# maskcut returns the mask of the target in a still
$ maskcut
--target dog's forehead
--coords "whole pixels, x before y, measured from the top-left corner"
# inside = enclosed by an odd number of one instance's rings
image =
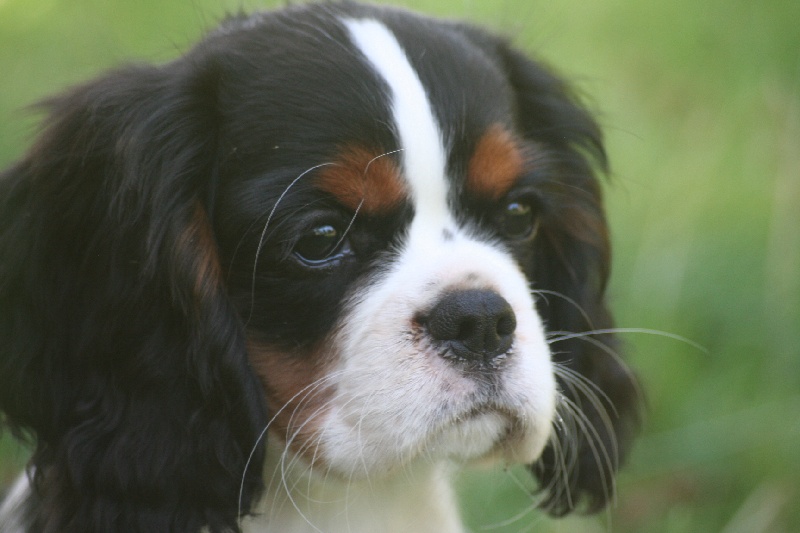
[[[418,74],[409,61],[405,52],[393,33],[383,24],[374,19],[347,19],[345,23],[353,42],[366,59],[374,71],[386,84],[391,112],[392,124],[398,143],[398,153],[402,162],[403,174],[408,185],[416,211],[427,211],[430,216],[432,210],[446,204],[447,192],[446,173],[447,159],[441,125],[435,116],[426,90],[423,86]]]
[[[508,191],[524,170],[524,156],[520,143],[512,131],[508,90],[500,81],[505,78],[494,65],[460,39],[450,38],[463,48],[446,50],[438,69],[431,69],[432,63],[425,59],[430,46],[443,44],[437,41],[415,50],[412,43],[424,42],[424,38],[411,33],[401,43],[400,32],[373,18],[352,18],[343,20],[351,39],[377,76],[385,83],[398,150],[408,194],[418,214],[425,214],[429,225],[436,210],[447,204],[452,191],[466,188],[476,196],[496,200]],[[492,80],[494,87],[481,86],[481,80]],[[460,101],[462,106],[454,113],[453,101]],[[441,219],[438,224],[449,232],[448,224]],[[475,104],[485,97],[493,100],[480,105]],[[452,84],[458,82],[458,89]]]
[[[519,161],[518,146],[513,137],[511,91],[497,61],[454,27],[402,12],[332,12],[309,19],[302,10],[276,21],[266,14],[239,23],[239,30],[264,45],[250,62],[249,90],[243,100],[241,93],[229,95],[233,109],[246,110],[248,121],[230,121],[233,128],[242,128],[243,123],[256,125],[232,133],[240,154],[268,152],[271,164],[293,164],[302,158],[310,167],[321,164],[316,185],[335,196],[345,207],[377,212],[388,210],[407,200],[419,209],[425,199],[442,206],[454,180],[489,186],[495,198],[519,174],[519,168],[505,164],[496,180],[495,161]],[[477,181],[470,178],[474,174],[481,174]]]

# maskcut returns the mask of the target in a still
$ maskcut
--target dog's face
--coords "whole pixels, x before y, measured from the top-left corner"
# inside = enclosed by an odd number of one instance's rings
[[[436,40],[405,21],[395,29],[377,20],[352,18],[318,24],[292,35],[294,48],[311,50],[323,37],[328,43],[308,66],[305,54],[265,72],[258,66],[225,88],[220,97],[237,103],[237,108],[221,120],[231,131],[221,140],[228,153],[220,172],[219,233],[223,267],[230,264],[231,292],[249,331],[251,363],[264,384],[275,433],[297,452],[350,478],[394,470],[419,457],[469,459],[493,453],[516,462],[536,460],[548,437],[555,410],[555,381],[541,320],[537,314],[525,263],[540,222],[540,182],[547,177],[548,148],[520,136],[514,117],[514,91],[489,55],[457,34],[435,33]],[[238,38],[255,40],[256,57],[269,56],[271,32],[260,28]],[[288,110],[276,117],[275,108]]]
[[[258,467],[243,468],[252,449],[260,462],[263,430],[268,427],[268,441],[322,471],[348,479],[389,475],[416,461],[497,459],[532,465],[548,493],[542,502],[558,513],[570,510],[584,493],[593,507],[603,503],[636,421],[632,380],[615,357],[610,340],[567,335],[611,327],[603,296],[608,270],[608,238],[592,159],[605,164],[597,127],[560,81],[495,38],[472,28],[349,3],[298,8],[228,21],[180,60],[161,68],[140,67],[117,72],[55,101],[50,127],[27,157],[6,174],[2,250],[23,254],[2,268],[0,303],[20,311],[0,324],[4,345],[2,406],[13,424],[33,429],[40,441],[36,462],[46,505],[59,509],[48,520],[93,513],[90,494],[120,494],[143,488],[165,500],[193,495],[183,518],[187,524],[231,524],[241,475],[246,502],[259,490]],[[126,476],[108,458],[127,452],[140,463]],[[135,505],[126,502],[122,515],[135,524]],[[35,373],[43,382],[22,386]],[[135,436],[145,430],[153,442]]]

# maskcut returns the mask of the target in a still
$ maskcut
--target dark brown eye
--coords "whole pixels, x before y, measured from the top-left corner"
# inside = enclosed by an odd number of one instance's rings
[[[323,266],[341,257],[349,248],[348,241],[344,240],[340,230],[334,226],[329,224],[324,224],[312,228],[303,235],[296,244],[293,251],[294,255],[304,263],[310,266]]]
[[[535,210],[531,204],[523,201],[514,201],[505,205],[500,215],[499,226],[500,232],[507,238],[513,240],[519,240],[528,238],[534,234],[538,224],[538,220]]]

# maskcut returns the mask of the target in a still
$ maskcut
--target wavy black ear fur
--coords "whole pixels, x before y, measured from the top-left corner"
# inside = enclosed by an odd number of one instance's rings
[[[266,418],[257,382],[248,367],[243,328],[225,293],[208,216],[215,171],[215,69],[185,61],[159,67],[137,66],[117,71],[50,101],[47,125],[31,152],[0,176],[0,400],[6,423],[17,433],[30,436],[36,445],[32,463],[36,500],[31,502],[32,531],[54,532],[165,531],[236,531],[241,482],[244,512],[261,488],[259,451],[243,482],[244,466]]]
[[[599,127],[562,80],[504,44],[498,47],[517,98],[518,127],[526,138],[542,143],[555,154],[551,161],[554,177],[544,184],[551,204],[543,206],[541,227],[533,252],[535,271],[528,273],[538,293],[538,305],[551,341],[563,398],[561,405],[562,422],[556,424],[556,440],[531,469],[538,478],[544,494],[542,506],[554,515],[562,515],[575,510],[595,512],[601,509],[612,495],[615,473],[628,453],[633,438],[640,424],[641,400],[635,378],[618,357],[618,343],[612,334],[572,335],[613,328],[613,321],[604,300],[610,265],[610,246],[600,187],[593,168],[605,171],[607,164]]]

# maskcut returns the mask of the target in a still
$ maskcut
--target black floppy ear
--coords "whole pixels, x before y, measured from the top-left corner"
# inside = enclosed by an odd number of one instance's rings
[[[593,512],[601,509],[613,493],[614,475],[625,458],[640,424],[641,405],[635,378],[619,358],[617,341],[612,334],[586,334],[593,331],[607,331],[614,326],[605,301],[605,291],[610,269],[610,246],[600,187],[593,168],[606,169],[606,158],[599,128],[588,112],[580,105],[563,81],[506,46],[500,46],[500,52],[516,96],[518,127],[524,136],[545,146],[552,164],[551,175],[541,185],[545,190],[540,231],[534,242],[534,270],[528,273],[538,294],[538,307],[549,335],[561,391],[560,420],[555,427],[557,443],[546,450],[540,461],[530,467],[540,481],[544,496],[542,506],[553,514],[562,515],[574,510]]]
[[[216,161],[215,84],[213,73],[184,61],[162,67],[134,67],[118,71],[49,102],[50,118],[35,147],[18,163],[3,173],[0,182],[0,402],[7,423],[19,434],[31,434],[37,446],[32,461],[37,500],[30,506],[36,531],[65,532],[236,530],[241,483],[243,512],[260,489],[261,451],[257,451],[245,476],[245,464],[266,418],[261,395],[247,361],[243,328],[225,293],[207,206]]]

